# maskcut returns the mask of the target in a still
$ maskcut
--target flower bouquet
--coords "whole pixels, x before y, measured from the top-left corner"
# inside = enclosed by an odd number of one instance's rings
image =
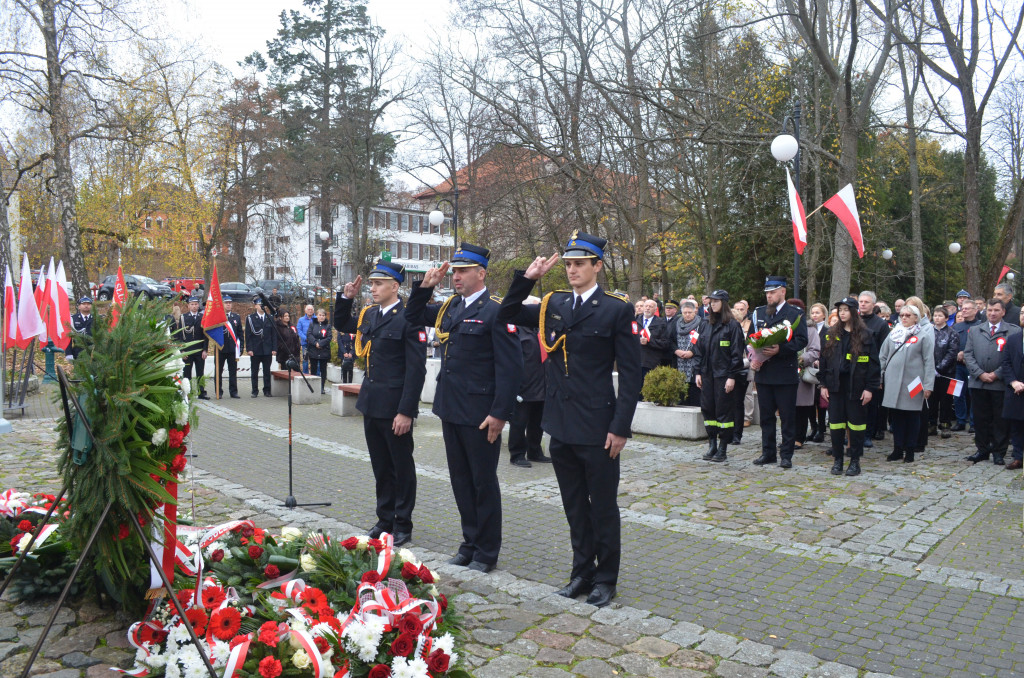
[[[763,349],[776,345],[792,341],[794,331],[799,325],[802,320],[803,316],[799,316],[793,324],[788,319],[771,327],[765,327],[750,334],[747,339],[747,350],[748,356],[752,363],[763,363],[768,358],[763,354]]]
[[[27,600],[56,595],[62,590],[75,563],[78,551],[68,541],[60,528],[68,513],[66,500],[61,501],[34,541],[32,536],[57,498],[53,495],[42,493],[32,495],[9,489],[0,494],[0,577],[5,576],[23,551],[29,550],[10,587],[15,599]],[[79,591],[77,580],[71,587],[72,596]]]

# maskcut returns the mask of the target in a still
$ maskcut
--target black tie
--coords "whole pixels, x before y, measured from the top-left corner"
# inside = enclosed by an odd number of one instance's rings
[[[573,309],[574,314],[579,310],[582,304],[582,295],[575,295],[575,299]]]

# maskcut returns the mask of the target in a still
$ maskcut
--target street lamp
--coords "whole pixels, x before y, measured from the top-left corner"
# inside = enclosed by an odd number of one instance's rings
[[[947,270],[946,259],[944,256],[943,267],[943,298],[947,298]],[[948,251],[952,254],[958,254],[961,250],[961,245],[957,242],[953,242],[948,245]]]
[[[329,318],[333,318],[333,253],[330,248],[331,240],[331,233],[325,230],[321,230],[318,235],[322,243],[322,247],[327,253],[328,271],[327,269],[328,293]],[[324,261],[323,256],[320,261]]]
[[[948,247],[950,253],[955,254],[959,253],[961,250],[961,245],[956,242],[952,242]]]
[[[434,210],[429,213],[428,218],[429,222],[432,226],[439,227],[443,222],[445,217],[441,210],[437,208],[446,203],[452,208],[452,221],[453,245],[457,248],[459,244],[458,237],[458,212],[459,190],[457,176],[453,176],[452,180],[453,192],[453,201],[446,198],[441,198],[437,201],[437,205]]]
[[[893,251],[887,248],[883,250],[882,254],[882,258],[887,261],[892,259],[893,255]]]
[[[800,178],[799,125],[801,109],[799,98],[794,105],[793,113],[783,120],[783,132],[772,141],[771,148],[772,155],[778,162],[783,163],[793,160],[794,172],[794,187],[798,196],[800,192]],[[799,276],[800,256],[795,248],[796,244],[794,241],[794,268],[793,281],[794,297],[799,298]],[[793,130],[793,135],[785,133],[787,124],[792,124]]]

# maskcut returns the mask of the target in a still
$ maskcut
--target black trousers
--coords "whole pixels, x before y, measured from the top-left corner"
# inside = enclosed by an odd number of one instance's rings
[[[460,515],[463,535],[463,541],[459,548],[459,553],[486,564],[496,564],[501,545],[502,527],[501,498],[497,475],[497,467],[501,446],[501,435],[492,444],[487,441],[487,432],[475,426],[465,426],[442,421],[442,429],[453,492]]]
[[[354,364],[353,362],[343,362],[341,367],[342,371],[342,379],[343,383],[352,383],[353,380]]]
[[[509,425],[508,447],[511,459],[524,458],[538,458],[543,455],[543,450],[541,445],[543,433],[541,426],[544,407],[544,401],[524,401],[516,403]]]
[[[271,391],[271,382],[272,378],[271,371],[271,355],[255,355],[250,357],[252,393],[257,394],[258,392],[260,367],[262,366],[263,374],[263,390],[265,395],[269,395]]]
[[[866,433],[866,437],[874,437],[876,431],[881,430],[884,432],[886,428],[887,418],[885,410],[881,405],[884,394],[882,389],[872,390],[872,399],[867,406],[866,411],[867,424]]]
[[[1005,420],[1010,432],[1010,438],[1012,442],[1012,451],[1011,455],[1013,459],[1024,461],[1024,420]]]
[[[578,577],[601,584],[617,584],[621,552],[620,515],[617,500],[620,471],[619,457],[611,459],[607,450],[600,446],[570,445],[552,438],[550,445],[550,451],[569,527],[573,556],[571,579]]]
[[[952,424],[954,419],[953,404],[953,396],[948,393],[949,378],[940,376],[935,381],[935,389],[932,393],[931,397],[927,400],[929,411],[928,421],[930,426],[937,426],[941,424]]]
[[[412,430],[401,436],[395,435],[392,429],[393,418],[376,418],[364,417],[364,431],[375,481],[377,526],[390,533],[399,532],[412,533],[412,515],[415,504],[417,482],[413,455],[414,445]]]
[[[735,426],[735,398],[737,394],[736,386],[729,394],[725,392],[726,377],[715,377],[708,375],[701,375],[702,383],[700,405],[706,431],[710,439],[721,435],[724,442],[729,443],[732,439],[732,433]]]
[[[849,391],[849,382],[848,377],[841,376],[840,383],[840,389],[836,392],[830,391],[828,413],[832,447],[833,451],[842,454],[846,437],[849,431],[849,455],[851,459],[859,459],[863,453],[863,446],[869,417],[868,408],[861,403],[860,393],[853,394],[853,397],[848,397]]]
[[[695,381],[689,381],[687,393],[682,404],[686,406],[700,406],[701,398],[701,389],[697,387]]]
[[[889,420],[892,425],[894,449],[913,450],[918,446],[918,439],[920,427],[921,412],[916,410],[912,411],[887,408]]]
[[[796,413],[795,440],[802,444],[806,441],[807,437],[808,426],[816,423],[816,408],[813,404],[808,406],[796,406]]]
[[[229,351],[221,351],[218,358],[220,378],[218,386],[220,394],[223,395],[223,377],[225,370],[225,366],[227,367],[229,388],[229,395],[234,396],[238,395],[237,380],[237,361],[233,348]]]
[[[1005,455],[1009,441],[1009,430],[1006,420],[1002,417],[1004,390],[991,390],[979,388],[971,388],[971,399],[974,418],[976,448],[979,452],[990,453],[994,456],[999,457]]]
[[[770,459],[775,459],[777,446],[776,437],[776,409],[781,422],[781,444],[778,448],[778,453],[781,458],[791,460],[793,455],[796,427],[796,400],[798,384],[776,385],[758,383],[757,387],[760,421],[762,432],[762,452]]]
[[[327,378],[326,373],[327,365],[330,359],[324,358],[322,359],[310,359],[309,362],[311,369],[311,374],[320,376],[321,382],[321,390],[324,390]]]
[[[193,377],[193,366],[195,371],[195,378],[200,384],[200,394],[206,394],[205,386],[203,388],[201,379],[204,375],[205,365],[205,361],[202,356],[201,351],[184,356],[184,360],[185,364],[183,370],[183,377],[187,378],[191,380]]]

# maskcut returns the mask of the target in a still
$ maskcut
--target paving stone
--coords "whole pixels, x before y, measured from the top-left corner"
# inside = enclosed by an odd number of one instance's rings
[[[776,660],[770,666],[770,671],[782,678],[802,678],[810,671],[818,666],[822,662],[811,656],[803,653],[784,650],[776,650]]]
[[[10,626],[6,626],[4,627],[0,627],[0,641],[9,641],[14,639],[18,637],[18,631],[16,627]]]
[[[102,659],[79,652],[71,652],[61,657],[61,662],[65,667],[79,669],[88,667],[102,662]]]
[[[42,674],[36,674],[41,678],[80,678],[80,671],[76,669],[63,669],[58,671]]]
[[[521,656],[508,654],[509,655],[502,655],[490,661],[485,665],[474,672],[475,678],[510,678],[527,671],[534,666],[533,660]]]
[[[126,648],[130,647],[126,633],[117,631],[109,633],[105,636],[107,646],[118,648]]]
[[[531,667],[528,674],[523,674],[531,678],[572,678],[572,674],[562,669],[551,667]]]
[[[117,668],[107,664],[97,664],[86,669],[85,678],[110,678],[112,669]]]
[[[76,622],[76,615],[74,611],[66,607],[62,607],[57,613],[54,624],[70,624]],[[26,622],[31,626],[39,626],[46,623],[52,613],[52,608],[46,610],[37,612],[27,617]]]
[[[575,635],[582,635],[591,625],[590,620],[574,615],[563,613],[549,619],[542,624],[542,628],[557,632]]]
[[[587,637],[581,639],[572,646],[572,652],[579,657],[589,657],[608,658],[621,650],[615,646]]]
[[[97,620],[110,614],[110,610],[105,610],[92,601],[87,601],[81,605],[77,611],[77,621],[81,624],[86,624]]]
[[[478,642],[484,645],[503,645],[511,642],[518,636],[516,631],[487,628],[477,628],[472,630],[471,635]]]
[[[92,651],[91,656],[106,664],[117,666],[121,668],[129,668],[129,665],[133,663],[134,659],[134,655],[124,650],[112,647],[99,647]]]
[[[573,643],[575,639],[571,636],[550,631],[538,628],[534,628],[526,631],[522,634],[522,638],[534,641],[540,645],[554,648],[562,650],[567,650]]]
[[[670,629],[660,636],[664,639],[676,643],[683,647],[688,647],[694,645],[699,642],[706,630],[700,626],[686,622],[678,622]]]
[[[1,662],[22,648],[27,647],[26,644],[18,642],[0,642],[0,662]]]
[[[653,658],[662,658],[668,656],[680,648],[677,644],[666,641],[660,638],[649,636],[645,636],[630,644],[624,647],[628,651],[641,654]]]
[[[714,631],[708,631],[704,636],[701,643],[698,647],[700,651],[725,658],[730,657],[738,651],[738,642],[736,638]]]
[[[667,632],[672,627],[674,622],[670,619],[659,616],[653,616],[637,621],[630,626],[643,635],[661,635]]]
[[[747,640],[740,642],[737,651],[732,657],[734,661],[755,666],[765,666],[770,665],[774,657],[774,650],[771,646]]]
[[[626,675],[643,676],[649,675],[654,668],[658,666],[658,662],[646,656],[636,653],[629,653],[617,655],[609,659],[610,662],[619,666],[625,671]]]
[[[705,673],[683,668],[669,667],[660,666],[654,668],[650,674],[652,678],[703,678],[707,675]]]
[[[564,664],[571,664],[574,659],[574,655],[566,651],[548,647],[544,647],[539,649],[534,658],[539,663]]]
[[[715,668],[715,674],[724,678],[766,678],[769,674],[768,669],[764,668],[747,665],[728,660],[724,660]]]
[[[602,659],[587,659],[573,666],[572,670],[574,674],[588,678],[616,678],[620,675],[618,671]]]
[[[858,674],[857,668],[850,666],[833,662],[826,662],[807,672],[807,678],[857,678]]]
[[[610,644],[621,647],[638,639],[640,634],[630,629],[617,626],[599,624],[590,628],[589,633],[594,636]]]
[[[701,671],[710,671],[715,665],[715,659],[710,655],[700,651],[687,649],[681,649],[668,657],[666,661],[671,665],[675,667]]]
[[[533,657],[537,654],[539,647],[535,642],[525,639],[519,638],[502,647],[502,651],[529,657]]]
[[[43,628],[42,626],[19,630],[19,640],[30,647],[34,647],[42,633]],[[55,642],[62,637],[66,629],[66,625],[54,625],[50,630],[46,637],[46,642],[44,643],[43,654],[47,656],[45,653],[50,644]]]
[[[29,651],[9,658],[0,663],[0,678],[16,678],[21,675],[28,661],[29,655]],[[61,666],[57,662],[40,657],[35,661],[30,669],[29,676],[39,676],[45,674],[49,674],[61,670]]]

